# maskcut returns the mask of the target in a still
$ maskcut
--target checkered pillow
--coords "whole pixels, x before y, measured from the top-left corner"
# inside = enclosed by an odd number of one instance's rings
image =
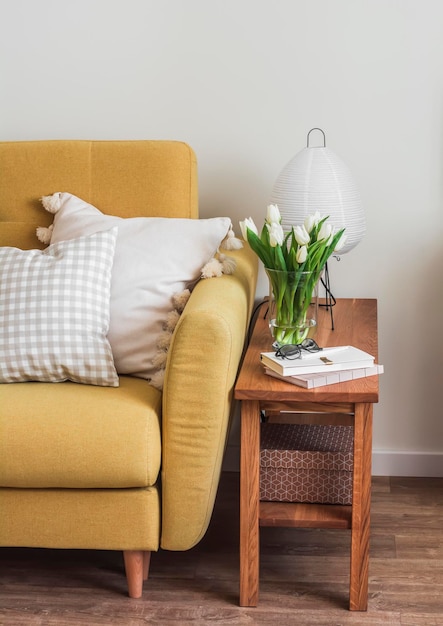
[[[69,380],[79,383],[106,386],[118,386],[119,382],[107,336],[109,326],[111,273],[118,228],[114,228],[91,235],[53,244],[45,250],[21,250],[10,247],[0,248],[0,383],[29,381],[58,382]]]

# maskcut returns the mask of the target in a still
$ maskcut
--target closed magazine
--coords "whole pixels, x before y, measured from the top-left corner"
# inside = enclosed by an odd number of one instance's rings
[[[384,371],[383,365],[375,364],[374,366],[345,370],[340,370],[328,373],[301,374],[296,376],[283,376],[270,369],[265,366],[265,373],[280,380],[308,389],[311,389],[338,383],[351,381],[361,378],[382,374]]]
[[[281,375],[286,376],[316,373],[328,373],[341,370],[372,367],[374,364],[374,356],[353,346],[339,346],[334,348],[327,348],[315,353],[309,353],[309,357],[294,359],[284,359],[275,355],[275,352],[263,352],[260,356],[263,365]]]

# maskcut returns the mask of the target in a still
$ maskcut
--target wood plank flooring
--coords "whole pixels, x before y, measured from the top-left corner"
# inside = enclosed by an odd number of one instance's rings
[[[150,577],[145,586],[142,600],[127,599],[122,554],[110,552],[0,549],[0,624],[4,626],[107,625],[132,626],[144,624],[184,626],[189,625],[272,626],[325,626],[358,625],[443,626],[443,479],[421,478],[373,478],[372,522],[369,578],[369,609],[366,614],[347,611],[349,575],[349,531],[261,528],[261,555],[260,600],[257,608],[239,608],[238,600],[238,474],[224,473],[212,522],[204,540],[193,550],[181,553],[162,552],[152,555]]]

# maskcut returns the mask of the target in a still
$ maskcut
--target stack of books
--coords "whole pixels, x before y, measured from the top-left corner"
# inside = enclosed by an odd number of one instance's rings
[[[303,351],[300,357],[296,359],[284,359],[278,356],[273,352],[261,352],[261,361],[265,369],[266,374],[293,384],[309,389],[332,384],[349,381],[365,377],[382,374],[384,370],[382,365],[376,364],[373,356],[353,346],[335,346],[337,347],[324,348],[319,352],[312,353]]]

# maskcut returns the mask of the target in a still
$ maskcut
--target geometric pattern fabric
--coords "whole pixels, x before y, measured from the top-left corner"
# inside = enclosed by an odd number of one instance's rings
[[[341,504],[346,505],[352,504],[353,448],[353,426],[278,424],[261,423],[260,476],[260,500],[269,501]]]

